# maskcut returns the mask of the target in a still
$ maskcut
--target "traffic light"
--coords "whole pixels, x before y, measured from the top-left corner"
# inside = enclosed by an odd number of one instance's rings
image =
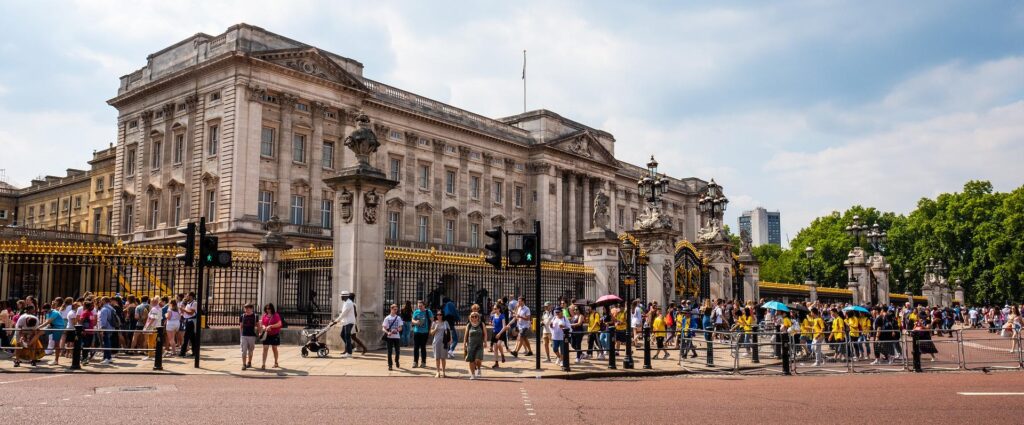
[[[512,249],[508,249],[508,265],[511,267],[528,267],[536,264],[538,254],[537,249],[537,239],[535,234],[521,234],[522,248]]]
[[[190,222],[185,226],[177,228],[177,231],[185,235],[185,239],[176,243],[176,245],[185,248],[185,253],[176,255],[176,258],[187,266],[192,267],[194,262],[196,223]]]
[[[484,247],[490,254],[485,261],[493,266],[495,269],[500,270],[502,267],[502,258],[503,254],[502,246],[503,230],[501,225],[493,229],[485,231],[486,236],[492,239],[491,243],[485,245]]]
[[[200,242],[200,259],[205,267],[231,267],[232,256],[230,251],[222,251],[218,249],[218,237],[214,236],[204,235]]]

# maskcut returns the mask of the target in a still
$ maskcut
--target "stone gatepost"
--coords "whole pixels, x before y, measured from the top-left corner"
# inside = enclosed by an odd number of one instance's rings
[[[279,296],[279,287],[280,289],[278,266],[282,252],[293,247],[287,243],[281,234],[282,224],[277,215],[273,215],[269,221],[264,224],[264,228],[267,232],[262,241],[253,245],[260,251],[261,268],[262,273],[256,310],[258,312],[262,311],[262,307],[268,303],[272,303],[280,309]]]
[[[760,299],[759,288],[759,263],[752,251],[752,242],[749,233],[745,230],[741,230],[740,241],[741,241],[740,252],[738,256],[739,263],[743,270],[743,296],[745,300],[754,300],[756,301]]]
[[[618,256],[619,240],[613,231],[595,229],[586,233],[581,241],[584,255],[584,265],[593,269],[595,276],[595,283],[594,294],[586,294],[587,297],[593,297],[592,301],[598,297],[608,294],[618,290]]]
[[[958,278],[954,281],[955,285],[953,288],[954,294],[953,298],[953,302],[961,303],[961,305],[965,305],[964,293],[964,289],[962,285],[962,280]]]
[[[870,273],[876,283],[875,295],[879,305],[884,305],[889,303],[889,278],[891,271],[891,265],[887,263],[885,257],[876,252],[870,259]]]
[[[705,257],[708,258],[707,265],[709,272],[710,299],[732,299],[736,297],[733,293],[731,245],[727,244],[702,244],[700,247]]]
[[[369,157],[377,151],[379,143],[371,127],[369,117],[360,113],[355,120],[358,127],[345,140],[345,145],[354,152],[358,161],[356,165],[344,168],[335,174],[322,180],[335,191],[336,218],[333,222],[333,232],[332,315],[337,316],[340,312],[342,291],[349,291],[355,295],[357,311],[359,315],[357,322],[358,336],[367,343],[377,343],[382,332],[381,327],[383,303],[384,270],[385,224],[379,217],[385,194],[396,186],[399,182],[388,179],[382,171],[369,164]]]
[[[816,281],[812,280],[805,280],[805,284],[808,288],[808,300],[813,303],[818,300],[817,290],[817,286]]]
[[[668,228],[664,227],[645,230],[635,230],[630,232],[640,243],[640,247],[647,253],[648,263],[645,271],[646,275],[647,300],[642,302],[656,301],[662,306],[666,306],[673,296],[674,282],[672,268],[674,261],[674,247],[678,233]]]
[[[848,255],[848,259],[844,261],[844,265],[848,270],[848,287],[853,293],[854,304],[861,304],[871,300],[870,269],[865,251],[860,247],[855,247]]]

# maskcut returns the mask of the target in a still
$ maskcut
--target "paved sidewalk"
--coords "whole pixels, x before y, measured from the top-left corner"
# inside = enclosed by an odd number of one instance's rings
[[[258,344],[253,363],[256,368],[242,371],[238,346],[204,346],[200,369],[193,368],[193,358],[168,357],[164,359],[163,371],[153,371],[153,359],[144,360],[143,356],[116,356],[112,365],[100,365],[97,360],[83,367],[81,372],[98,373],[209,375],[234,375],[251,377],[270,376],[358,376],[363,377],[416,376],[433,378],[435,373],[433,357],[428,359],[428,368],[411,368],[413,361],[412,348],[403,348],[401,356],[401,370],[387,371],[387,358],[385,350],[371,351],[364,355],[357,352],[351,358],[343,359],[333,350],[327,358],[319,358],[312,354],[306,358],[301,357],[299,346],[283,345],[279,347],[279,368],[273,368],[273,353],[268,351],[267,370],[260,370],[262,349]],[[641,350],[634,353],[635,369],[627,371],[621,368],[621,359],[617,370],[609,370],[607,360],[583,360],[580,364],[573,363],[570,373],[563,372],[557,364],[542,362],[542,371],[534,370],[535,361],[533,357],[516,357],[506,354],[506,362],[497,369],[491,369],[494,359],[493,354],[485,351],[483,375],[487,379],[502,378],[514,379],[531,378],[550,378],[577,379],[593,377],[638,376],[688,373],[679,366],[676,358],[652,360],[652,370],[642,370],[643,359]],[[35,368],[26,363],[15,369],[8,353],[0,353],[0,373],[19,372],[61,373],[69,371],[70,359],[62,359],[60,367],[47,365],[53,356],[46,356]],[[447,359],[447,374],[449,378],[468,378],[468,368],[459,349],[454,359]]]

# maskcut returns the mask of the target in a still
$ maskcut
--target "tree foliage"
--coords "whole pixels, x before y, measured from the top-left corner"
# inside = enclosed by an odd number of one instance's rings
[[[931,257],[947,263],[950,282],[961,278],[969,303],[1001,302],[1024,298],[1021,282],[1024,278],[1024,185],[1010,193],[996,193],[988,181],[968,181],[961,192],[941,194],[934,199],[922,198],[914,211],[905,216],[857,205],[846,210],[815,219],[792,240],[789,249],[766,246],[757,247],[754,252],[761,263],[761,278],[766,281],[793,282],[803,281],[808,274],[808,261],[804,253],[805,247],[812,246],[815,251],[810,261],[811,273],[820,286],[845,287],[847,276],[843,263],[855,242],[844,230],[856,214],[867,224],[878,223],[889,235],[884,252],[893,269],[890,284],[891,292],[920,292],[924,275],[924,267]],[[870,250],[868,244],[861,238],[860,245]],[[904,270],[910,270],[910,279],[904,277]]]

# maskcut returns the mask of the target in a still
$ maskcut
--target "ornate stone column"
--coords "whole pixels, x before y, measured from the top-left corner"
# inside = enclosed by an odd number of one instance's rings
[[[652,301],[658,301],[660,305],[666,306],[674,286],[671,266],[674,262],[674,246],[679,234],[669,227],[653,227],[640,229],[629,232],[639,240],[641,248],[647,253],[648,263],[646,270],[647,298],[644,302]],[[664,268],[668,264],[668,271]]]
[[[871,292],[871,270],[867,255],[863,248],[859,247],[854,247],[848,255],[848,259],[843,262],[848,271],[848,289],[855,291],[853,295],[855,304],[861,304],[870,301],[872,297]]]
[[[360,338],[368,343],[376,343],[381,333],[384,277],[384,256],[386,220],[379,220],[381,206],[385,194],[396,186],[399,182],[388,179],[384,173],[370,164],[370,156],[376,152],[380,145],[365,114],[357,116],[357,128],[345,140],[345,145],[355,153],[358,162],[355,166],[343,168],[339,173],[324,179],[325,183],[335,191],[338,218],[333,223],[333,253],[332,294],[339,295],[343,290],[355,293],[357,309],[359,313],[358,324]],[[332,301],[332,314],[337,315],[341,306],[340,297]]]
[[[759,291],[759,262],[752,253],[752,245],[749,234],[745,231],[741,231],[741,244],[739,258],[739,262],[743,270],[743,298],[746,300],[757,300],[760,298]]]
[[[870,259],[870,272],[876,285],[875,288],[874,297],[878,304],[885,305],[889,303],[889,292],[890,288],[889,281],[889,277],[891,270],[891,265],[888,264],[884,256],[876,252]]]
[[[280,134],[277,149],[277,171],[278,189],[276,194],[278,207],[274,213],[285,218],[284,222],[291,222],[290,208],[291,204],[291,194],[293,159],[293,134],[292,124],[295,105],[297,98],[293,95],[284,93],[279,96],[281,117]],[[306,204],[306,211],[311,207]],[[309,146],[309,140],[306,145]]]
[[[567,171],[566,175],[568,179],[568,194],[567,192],[569,206],[568,207],[568,244],[569,248],[568,255],[576,255],[578,252],[578,242],[579,236],[577,232],[577,211],[579,207],[577,200],[577,183],[579,176],[572,171]]]
[[[593,221],[594,227],[585,233],[584,237],[580,242],[583,248],[584,264],[594,270],[596,283],[595,294],[588,294],[588,297],[596,297],[611,293],[612,287],[617,290],[618,280],[618,251],[619,241],[616,233],[610,230],[610,208],[608,195],[603,192],[599,192],[595,195],[594,204]]]

